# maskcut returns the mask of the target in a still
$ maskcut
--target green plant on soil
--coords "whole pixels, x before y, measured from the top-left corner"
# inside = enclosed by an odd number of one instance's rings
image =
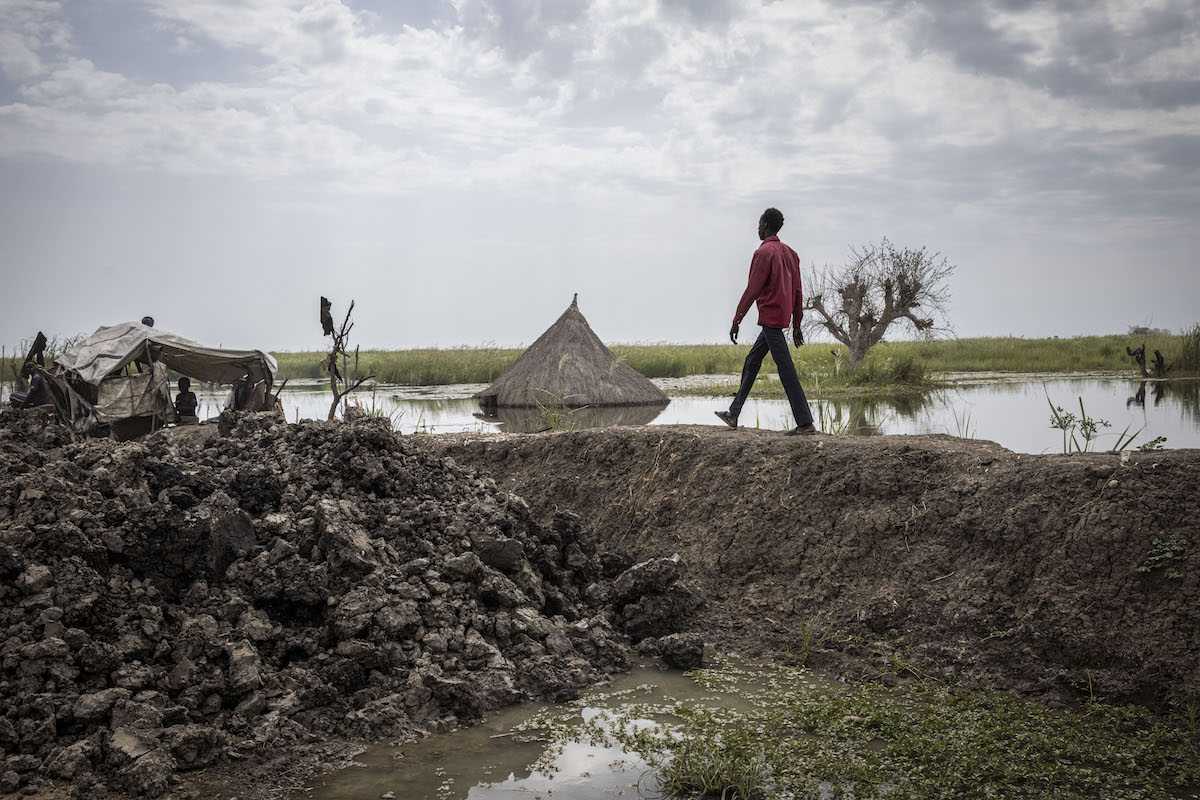
[[[1137,568],[1138,573],[1151,573],[1157,570],[1165,570],[1165,576],[1170,579],[1181,579],[1182,575],[1176,565],[1182,562],[1187,545],[1187,541],[1177,535],[1166,539],[1156,538],[1152,541],[1151,548],[1145,559]]]
[[[1094,678],[1095,671],[1091,668],[1084,668],[1085,689],[1088,697],[1088,702],[1093,704],[1099,702],[1095,693]]]
[[[1063,431],[1063,453],[1089,452],[1094,442],[1103,435],[1102,431],[1112,426],[1108,421],[1087,415],[1081,396],[1079,400],[1080,413],[1078,417],[1072,412],[1067,412],[1060,406],[1055,406],[1047,394],[1047,400],[1051,410],[1050,427]],[[1142,428],[1130,436],[1128,425],[1123,432],[1117,435],[1117,444],[1111,449],[1115,452],[1127,448],[1141,432]],[[1083,438],[1083,445],[1078,441]]]
[[[648,763],[661,794],[673,797],[771,798],[987,798],[993,800],[1070,800],[1099,797],[1167,800],[1200,783],[1200,751],[1185,708],[1167,723],[1140,707],[1088,702],[1079,711],[1059,712],[1008,693],[951,689],[920,681],[890,689],[872,683],[821,688],[808,682],[805,670],[768,665],[748,684],[746,671],[719,663],[717,668],[689,673],[704,691],[726,694],[718,706],[703,703],[650,705],[633,703],[593,715],[580,725],[580,713],[587,700],[534,717],[523,729],[541,731],[552,743],[535,767],[545,770],[568,740],[621,748]],[[648,726],[647,720],[668,720]]]
[[[1163,445],[1167,442],[1167,437],[1159,436],[1141,444],[1136,449],[1141,452],[1149,452],[1163,449]]]
[[[797,648],[793,651],[794,666],[805,666],[812,652],[826,643],[829,638],[829,632],[820,629],[816,618],[810,618],[799,624],[797,632]]]
[[[1193,738],[1200,738],[1200,700],[1194,699],[1185,702],[1172,701],[1172,715]]]
[[[364,404],[357,397],[349,400],[367,416],[373,418],[384,420],[392,431],[399,431],[402,418],[404,417],[404,411],[397,409],[389,409],[383,399],[378,396],[376,387],[372,386],[369,404]]]

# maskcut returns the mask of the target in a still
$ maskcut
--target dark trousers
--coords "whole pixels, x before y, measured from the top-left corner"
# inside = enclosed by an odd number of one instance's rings
[[[776,364],[779,376],[793,413],[797,426],[802,427],[813,423],[813,417],[790,355],[784,330],[762,326],[761,333],[750,350],[744,363],[739,390],[730,407],[730,413],[736,418],[740,413],[758,375],[762,361],[769,351]]]

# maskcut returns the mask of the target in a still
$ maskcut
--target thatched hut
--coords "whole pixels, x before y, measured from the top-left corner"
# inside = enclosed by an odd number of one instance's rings
[[[614,406],[664,405],[669,401],[664,392],[643,376],[619,360],[593,331],[579,310],[576,295],[569,307],[491,386],[474,396],[486,411],[498,408],[556,406],[570,408]]]

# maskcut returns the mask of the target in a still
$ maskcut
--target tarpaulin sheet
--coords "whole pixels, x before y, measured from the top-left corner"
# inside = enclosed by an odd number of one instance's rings
[[[152,370],[143,373],[106,380],[100,385],[95,411],[100,422],[105,422],[143,416],[157,416],[167,422],[174,421],[175,416],[170,396],[170,386],[167,368],[162,361],[154,363]]]
[[[128,322],[102,328],[56,359],[56,366],[71,373],[71,377],[95,386],[136,360],[162,362],[170,369],[198,380],[220,383],[229,383],[247,374],[256,367],[273,382],[277,367],[275,359],[263,351],[210,348],[180,336],[134,322]]]

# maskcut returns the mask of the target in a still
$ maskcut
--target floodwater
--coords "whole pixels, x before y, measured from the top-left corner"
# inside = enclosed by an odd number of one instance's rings
[[[1144,381],[1101,375],[1033,375],[979,376],[955,375],[951,387],[895,399],[861,395],[811,402],[820,429],[858,435],[939,433],[994,441],[1018,453],[1063,452],[1063,431],[1050,427],[1051,403],[1080,417],[1080,399],[1087,416],[1108,422],[1090,449],[1103,450],[1115,448],[1123,431],[1138,434],[1131,447],[1164,436],[1166,448],[1200,448],[1200,380]],[[553,423],[561,427],[587,428],[612,424],[720,424],[712,412],[728,407],[729,397],[675,396],[666,406],[623,409],[583,409],[550,421],[538,410],[516,412],[501,419],[484,419],[472,395],[486,386],[478,383],[429,387],[380,385],[350,396],[363,407],[389,417],[399,432],[443,433],[469,431],[538,431]],[[312,382],[301,384],[289,383],[281,399],[289,421],[327,418],[331,397],[327,387]],[[746,404],[739,421],[743,427],[783,430],[795,425],[786,400],[754,400]],[[737,375],[707,375],[654,381],[667,391],[736,383]],[[202,390],[199,394],[202,418],[218,414],[223,395]]]
[[[421,800],[497,800],[522,797],[549,800],[604,800],[659,796],[652,769],[642,759],[617,747],[600,746],[582,741],[567,741],[554,747],[534,729],[521,727],[549,705],[524,704],[499,711],[479,725],[399,745],[375,744],[356,757],[354,766],[310,778],[292,800],[364,800],[387,797]],[[611,686],[586,693],[579,709],[578,723],[596,720],[602,709],[649,705],[723,706],[746,711],[751,705],[741,694],[703,688],[680,672],[640,666],[630,674],[617,677]],[[832,686],[832,680],[807,672],[800,681],[815,688]],[[737,686],[753,685],[758,678],[750,668]],[[635,720],[638,727],[660,725],[661,718]]]

